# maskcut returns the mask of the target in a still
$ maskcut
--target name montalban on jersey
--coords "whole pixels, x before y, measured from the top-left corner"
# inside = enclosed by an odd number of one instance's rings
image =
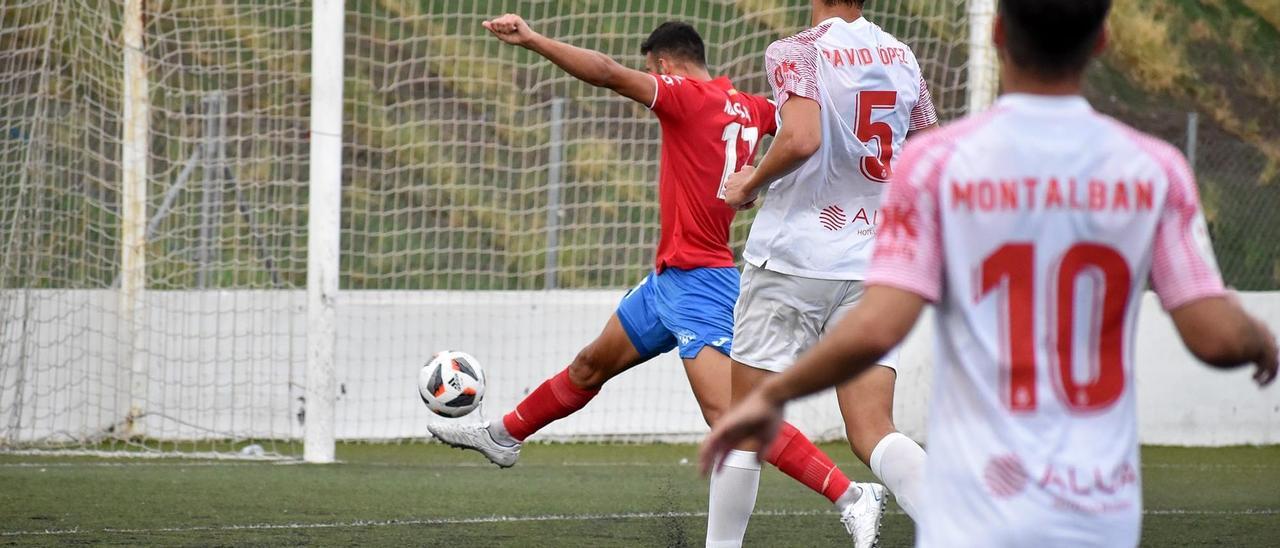
[[[1007,180],[951,181],[950,186],[950,206],[953,210],[980,211],[1003,211],[1025,209],[1096,211],[1150,211],[1154,209],[1155,189],[1152,181],[1119,181],[1111,182],[1096,180],[1084,182],[1071,178],[1050,177],[1046,181],[1032,176],[1019,180]]]

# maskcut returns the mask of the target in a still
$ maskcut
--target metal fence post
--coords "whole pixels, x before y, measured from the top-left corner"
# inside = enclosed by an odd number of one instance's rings
[[[1186,148],[1185,152],[1192,172],[1194,173],[1196,169],[1196,162],[1198,138],[1198,127],[1199,113],[1194,111],[1188,113],[1187,127]]]
[[[558,236],[561,212],[560,207],[560,197],[564,143],[563,130],[565,102],[564,98],[556,98],[551,100],[550,145],[548,175],[546,230],[547,231],[545,265],[546,270],[545,289],[554,289],[558,287],[557,271],[558,267]]]

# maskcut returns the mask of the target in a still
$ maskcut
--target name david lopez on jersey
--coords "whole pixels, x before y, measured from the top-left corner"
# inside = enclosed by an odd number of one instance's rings
[[[905,48],[889,47],[876,48],[876,54],[873,54],[871,48],[849,48],[837,50],[823,49],[822,52],[824,56],[833,67],[850,66],[848,67],[870,65],[878,60],[880,64],[885,65],[898,64],[909,65]]]

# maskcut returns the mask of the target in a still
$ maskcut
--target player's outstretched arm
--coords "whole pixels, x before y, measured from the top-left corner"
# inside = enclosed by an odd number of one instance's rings
[[[734,406],[714,427],[700,449],[700,466],[705,475],[728,451],[747,439],[756,439],[767,447],[776,434],[785,403],[840,384],[857,376],[874,364],[906,338],[925,306],[926,300],[913,292],[891,287],[875,285],[868,287],[860,303],[852,310],[811,349],[802,355],[793,366],[783,373],[773,376],[763,383],[738,405]]]
[[[764,186],[784,176],[798,168],[821,147],[821,108],[817,102],[805,97],[793,96],[784,103],[780,110],[781,123],[772,145],[756,167],[746,166],[727,180],[725,188],[725,202],[736,209],[747,209],[751,207],[760,191]]]
[[[507,14],[482,23],[487,30],[501,41],[531,50],[546,58],[574,77],[594,86],[608,88],[624,96],[647,106],[652,104],[657,92],[657,83],[652,75],[625,67],[603,53],[573,46],[541,35],[533,31],[522,17],[512,14]]]
[[[1256,368],[1253,378],[1261,385],[1267,385],[1277,377],[1277,349],[1276,338],[1266,325],[1243,310],[1238,301],[1233,297],[1212,297],[1194,301],[1171,311],[1170,315],[1188,349],[1200,360],[1214,367],[1231,368],[1252,363]]]

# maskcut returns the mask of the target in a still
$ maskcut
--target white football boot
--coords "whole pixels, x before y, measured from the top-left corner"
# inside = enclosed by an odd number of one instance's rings
[[[878,544],[881,521],[886,505],[886,490],[883,485],[871,483],[857,483],[863,493],[856,502],[847,506],[841,513],[840,520],[853,539],[856,548],[875,548]]]
[[[453,447],[478,451],[495,464],[502,468],[509,468],[518,461],[521,444],[504,445],[494,440],[488,429],[488,422],[481,424],[474,423],[468,424],[457,424],[437,423],[429,424],[428,428],[432,435],[444,443]]]

